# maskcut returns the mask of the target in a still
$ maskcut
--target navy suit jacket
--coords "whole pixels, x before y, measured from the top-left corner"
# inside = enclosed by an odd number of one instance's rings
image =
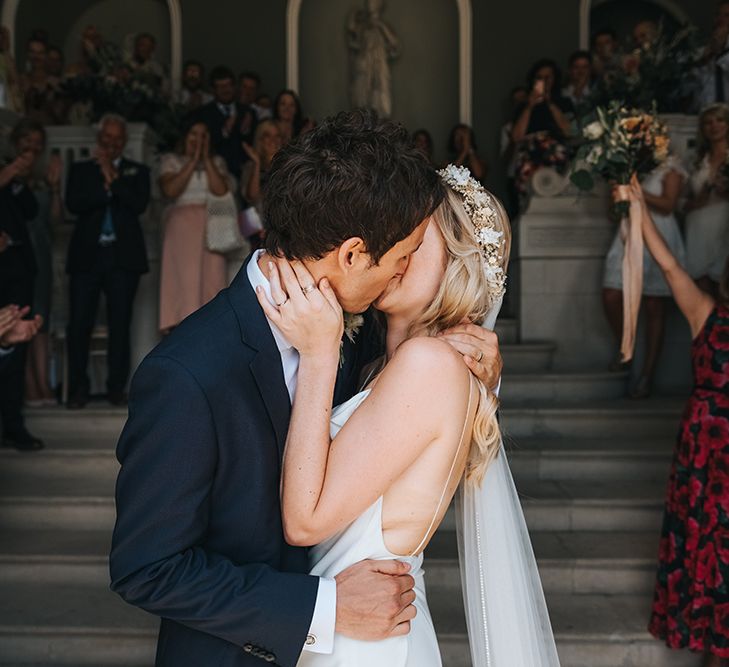
[[[122,158],[119,168],[119,177],[110,185],[110,194],[105,190],[103,174],[96,160],[86,160],[73,163],[69,172],[66,190],[66,205],[73,214],[78,216],[68,250],[67,273],[90,271],[94,266],[99,247],[99,238],[106,209],[110,207],[117,241],[113,244],[116,267],[135,273],[147,273],[148,267],[145,240],[139,218],[147,207],[150,197],[150,171],[145,165]]]
[[[273,663],[286,667],[296,665],[309,628],[318,590],[318,579],[308,575],[307,549],[289,546],[284,540],[279,501],[280,467],[291,410],[278,349],[247,277],[246,263],[229,289],[222,291],[213,301],[187,319],[143,361],[132,380],[128,418],[116,451],[121,466],[116,489],[117,517],[110,559],[112,588],[128,602],[162,617],[156,665],[175,667],[210,665],[245,667]],[[355,392],[358,370],[374,351],[373,345],[345,346],[345,362],[337,386],[336,403]]]

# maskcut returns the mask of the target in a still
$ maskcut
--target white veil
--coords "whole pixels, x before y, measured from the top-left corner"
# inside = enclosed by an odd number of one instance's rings
[[[472,663],[474,667],[559,667],[559,660],[537,566],[522,510],[502,443],[498,455],[488,468],[481,486],[462,481],[456,497],[456,512],[459,560]],[[501,304],[497,303],[491,310],[483,326],[492,330]]]

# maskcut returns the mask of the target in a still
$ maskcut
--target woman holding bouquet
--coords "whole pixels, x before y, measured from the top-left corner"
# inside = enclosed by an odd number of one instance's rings
[[[642,230],[646,245],[663,274],[678,306],[690,325],[692,336],[693,391],[684,411],[669,477],[659,551],[659,560],[649,632],[673,649],[685,648],[706,653],[705,667],[722,667],[729,658],[729,596],[725,590],[729,575],[729,484],[726,472],[729,468],[729,262],[725,267],[720,282],[719,297],[715,298],[699,289],[672,252],[658,226],[647,212],[642,218]],[[640,186],[634,181],[631,195],[640,200],[642,196]]]
[[[716,295],[724,264],[729,253],[729,140],[729,108],[724,104],[715,104],[706,108],[699,117],[698,159],[690,177],[691,196],[687,204],[686,233],[687,268],[689,273],[703,290]]]
[[[677,159],[672,156],[647,175],[640,186],[647,206],[664,241],[680,264],[685,264],[685,250],[675,213],[683,186],[687,175]],[[643,398],[649,395],[663,341],[667,300],[671,295],[671,290],[664,277],[660,267],[646,249],[643,260],[643,281],[642,290],[646,321],[645,325],[646,345],[643,366],[636,384],[631,390],[630,397]],[[623,333],[623,279],[622,270],[624,245],[618,232],[607,255],[603,283],[603,301],[607,320],[619,342]],[[611,370],[622,370],[625,366],[619,355],[611,365]]]

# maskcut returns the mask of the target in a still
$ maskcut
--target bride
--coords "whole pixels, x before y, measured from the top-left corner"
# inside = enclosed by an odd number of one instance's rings
[[[457,352],[438,337],[440,332],[466,319],[493,327],[502,298],[509,245],[509,224],[503,209],[465,169],[451,166],[439,173],[449,187],[447,197],[433,215],[422,244],[402,277],[394,279],[374,304],[387,321],[386,357],[365,382],[364,389],[343,405],[331,408],[344,328],[343,313],[326,278],[317,287],[302,263],[278,260],[270,275],[275,307],[259,292],[259,302],[268,316],[300,353],[298,384],[284,456],[281,493],[284,530],[289,543],[310,547],[311,574],[331,578],[359,560],[395,558],[409,562],[415,582],[410,618],[403,619],[400,635],[378,642],[358,641],[336,633],[332,655],[303,653],[299,667],[435,667],[442,664],[425,592],[422,554],[456,493],[459,552],[472,662],[479,667],[554,667],[559,663],[531,545],[501,443],[496,396],[467,371]]]

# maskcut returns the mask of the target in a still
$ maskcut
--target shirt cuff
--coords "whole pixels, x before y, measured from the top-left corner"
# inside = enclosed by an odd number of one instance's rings
[[[336,583],[334,579],[320,578],[314,612],[303,650],[314,653],[329,654],[333,652],[334,633],[336,620]]]

